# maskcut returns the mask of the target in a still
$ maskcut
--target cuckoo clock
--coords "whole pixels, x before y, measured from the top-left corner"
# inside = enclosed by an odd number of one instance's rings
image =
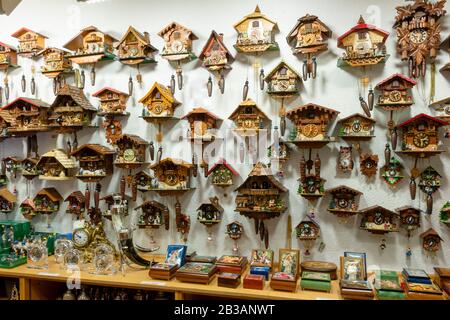
[[[33,158],[29,157],[22,160],[21,165],[21,172],[23,177],[24,177],[28,180],[33,180],[35,177],[39,176],[39,171],[38,171],[36,166],[39,161],[39,158]]]
[[[176,100],[170,90],[164,86],[156,82],[155,82],[150,91],[138,102],[143,104],[142,117],[145,120],[150,123],[158,124],[158,132],[156,138],[158,142],[162,142],[162,132],[161,128],[162,122],[170,120],[175,120],[174,115],[175,110],[181,103]]]
[[[142,211],[138,218],[138,228],[147,228],[158,229],[162,226],[164,226],[165,230],[169,230],[169,224],[170,220],[168,207],[156,201],[147,201],[135,209]]]
[[[213,30],[210,36],[199,57],[202,62],[203,67],[207,68],[211,72],[215,73],[217,77],[218,81],[218,87],[223,95],[225,88],[225,84],[224,71],[232,69],[230,65],[233,62],[234,58],[223,42],[223,33],[218,34]],[[208,97],[209,95],[211,98],[213,83],[210,75],[207,83]]]
[[[36,213],[47,214],[51,214],[58,211],[60,206],[60,201],[64,199],[55,188],[44,188],[37,193],[33,200],[34,206],[34,210]]]
[[[379,158],[378,155],[370,154],[366,153],[362,153],[361,155],[360,153],[360,170],[362,174],[369,178],[373,176],[377,173],[378,167]]]
[[[328,211],[335,215],[339,218],[343,218],[345,219],[359,213],[358,208],[358,202],[357,198],[363,193],[347,186],[342,185],[332,189],[326,190],[332,197],[331,201],[329,205]]]
[[[324,196],[325,192],[324,185],[326,180],[321,178],[320,171],[321,173],[321,162],[318,152],[315,159],[311,161],[311,155],[309,160],[307,162],[303,154],[300,159],[300,173],[298,193],[303,197],[310,201],[311,201]]]
[[[342,139],[349,140],[368,140],[374,137],[374,132],[376,121],[370,118],[358,113],[356,113],[340,120],[338,123],[338,134]]]
[[[276,175],[281,178],[284,177],[285,167],[288,160],[289,162],[291,151],[292,151],[288,144],[282,141],[276,140],[268,149],[268,156],[270,159],[271,168],[276,168],[277,170]]]
[[[218,197],[213,197],[209,199],[211,203],[204,203],[200,205],[197,210],[197,221],[207,227],[208,231],[208,241],[212,241],[213,238],[212,235],[211,227],[221,222],[224,210],[222,206],[220,206]]]
[[[77,191],[73,192],[63,201],[68,203],[66,211],[66,213],[75,215],[77,218],[77,220],[81,220],[85,211],[86,207],[85,195],[80,191]]]
[[[448,226],[446,227],[450,227],[450,201],[447,201],[442,208],[440,212],[440,222],[446,225]]]
[[[286,127],[285,116],[286,112],[284,104],[284,100],[297,95],[300,89],[300,76],[295,72],[294,68],[290,67],[286,62],[282,61],[269,73],[265,79],[268,84],[267,92],[272,98],[281,100],[281,105],[279,110],[280,122],[281,136],[284,136]]]
[[[316,56],[328,50],[327,40],[332,37],[332,32],[317,16],[306,14],[306,15],[298,19],[297,23],[287,36],[287,41],[292,47],[294,54],[299,56],[304,61],[302,71],[304,82],[309,78],[315,79],[317,74],[317,65]]]
[[[431,104],[430,107],[435,108],[437,115],[436,119],[437,118],[444,121],[448,123],[448,124],[445,129],[445,132],[444,137],[446,138],[450,138],[450,127],[449,129],[450,123],[450,97],[448,97],[448,98],[437,101]]]
[[[64,82],[62,77],[73,73],[72,62],[67,58],[68,52],[59,48],[49,47],[39,52],[39,55],[42,55],[44,59],[44,64],[41,68],[41,73],[47,77],[54,80],[54,93],[57,93],[60,82]]]
[[[445,51],[450,55],[450,36],[448,36],[441,44],[440,48]],[[442,72],[446,72],[450,71],[450,62],[448,62],[439,70]]]
[[[35,205],[32,199],[28,198],[27,198],[20,204],[19,208],[22,215],[28,220],[32,220],[37,214]]]
[[[173,21],[157,34],[164,39],[165,44],[161,54],[161,56],[170,62],[176,65],[177,83],[178,81],[178,89],[182,91],[183,85],[183,78],[181,66],[181,62],[188,62],[197,58],[193,52],[193,41],[199,39],[192,31],[181,25]],[[173,95],[175,91],[175,77],[172,75],[170,86]]]
[[[240,104],[235,111],[231,114],[229,118],[235,123],[236,127],[233,131],[242,136],[253,136],[258,135],[259,131],[265,128],[267,124],[270,120],[266,114],[259,108],[253,100],[248,99],[240,103]]]
[[[125,195],[122,196],[120,193],[113,193],[105,196],[99,199],[102,201],[106,204],[106,210],[103,211],[102,214],[103,217],[109,220],[112,220],[112,211],[114,207],[115,206],[119,205],[121,208],[123,217],[127,217],[129,214],[129,203],[131,202],[131,198]]]
[[[424,77],[426,72],[427,59],[435,60],[439,49],[440,39],[441,25],[439,21],[447,12],[443,9],[447,0],[439,0],[434,3],[428,2],[428,0],[415,0],[413,4],[395,7],[397,11],[396,22],[394,26],[397,32],[397,52],[400,54],[403,61],[407,61],[409,70],[409,75],[415,78]]]
[[[9,130],[10,129],[14,122],[14,117],[11,115],[6,111],[2,111],[0,108],[0,142],[4,140],[9,137],[8,129]]]
[[[287,209],[286,203],[283,199],[283,194],[289,191],[272,175],[271,169],[259,162],[254,167],[245,181],[241,186],[236,189],[238,193],[236,200],[236,207],[235,211],[247,217],[255,220],[256,233],[261,235],[261,240],[265,240],[266,249],[269,245],[269,239],[268,230],[265,226],[264,221],[265,220],[277,217]]]
[[[384,165],[381,169],[382,175],[382,177],[384,181],[388,186],[393,187],[394,187],[400,183],[403,179],[404,178],[403,173],[403,166],[400,162],[399,160],[394,157],[391,157],[388,163]]]
[[[361,210],[362,217],[360,227],[374,234],[384,234],[390,232],[398,232],[398,226],[396,221],[398,214],[383,207],[377,205]]]
[[[277,23],[271,20],[262,14],[258,6],[257,5],[254,12],[246,16],[234,25],[234,27],[238,34],[237,41],[234,47],[235,47],[238,52],[247,53],[262,53],[271,50],[279,50],[278,44],[274,41],[275,33],[278,29]]]
[[[190,228],[190,216],[182,213],[181,203],[177,200],[175,207],[176,215],[176,224],[177,230],[180,234],[181,232],[182,240],[187,243],[187,239]]]
[[[125,134],[116,141],[117,155],[116,159],[114,163],[119,168],[131,169],[139,167],[145,164],[146,160],[146,150],[148,143],[143,139],[136,135]]]
[[[229,237],[231,239],[234,241],[233,249],[233,253],[237,254],[239,252],[239,248],[237,244],[237,240],[239,240],[242,236],[244,230],[242,224],[236,221],[234,221],[226,226],[226,233]]]
[[[0,42],[0,70],[7,70],[10,68],[14,68],[18,67],[17,62],[18,64],[18,58],[17,49],[7,44]]]
[[[50,105],[40,100],[27,98],[17,98],[17,99],[3,107],[0,111],[0,116],[11,124],[7,129],[8,134],[12,136],[27,136],[34,135],[39,132],[44,132],[49,131],[48,120],[49,109]]]
[[[115,59],[113,43],[118,41],[116,39],[93,26],[89,26],[88,28],[82,29],[80,33],[63,46],[64,48],[72,52],[68,57],[71,61],[79,65],[91,65],[92,67],[90,72],[91,84],[94,87],[96,78],[95,66],[98,61],[110,61]],[[84,79],[84,69],[81,75],[81,79]],[[84,81],[81,80],[81,87],[84,87]]]
[[[302,148],[321,148],[330,142],[335,140],[327,135],[327,129],[333,119],[340,112],[312,103],[310,103],[303,106],[300,106],[287,112],[286,117],[292,121],[295,126],[291,132],[289,138],[289,142],[293,143]]]
[[[157,188],[156,179],[155,179],[149,174],[143,171],[139,171],[141,172],[136,173],[134,177],[135,181],[137,190],[142,192],[146,192],[152,189]]]
[[[92,126],[91,122],[97,110],[91,104],[84,94],[82,90],[74,86],[68,85],[67,84],[58,90],[57,96],[50,109],[49,125],[52,130],[59,133],[71,133],[76,132],[86,127]]]
[[[207,175],[208,176],[212,175],[212,181],[211,179],[212,184],[221,187],[227,187],[233,185],[233,176],[239,176],[239,174],[225,159],[221,158],[208,170]]]
[[[119,42],[115,47],[117,50],[117,54],[120,62],[127,65],[136,65],[138,70],[137,82],[142,85],[142,76],[138,67],[142,64],[155,63],[155,54],[158,50],[150,44],[150,36],[148,32],[141,33],[131,26],[130,26],[127,31]],[[129,84],[129,94],[133,95],[133,82],[130,75]]]
[[[15,178],[17,178],[17,172],[20,170],[21,166],[21,162],[22,160],[16,157],[11,156],[2,159],[4,170],[9,174]]]
[[[349,147],[340,146],[338,159],[338,163],[337,163],[339,171],[345,173],[350,172],[353,170],[354,166],[354,162],[352,157],[352,153],[353,147],[349,146]]]
[[[400,226],[404,228],[407,232],[408,233],[408,237],[410,237],[412,231],[417,230],[420,226],[421,214],[421,210],[410,206],[405,206],[397,209],[396,208],[396,212],[399,214],[400,222]]]
[[[19,55],[27,57],[31,57],[35,56],[39,52],[45,49],[45,42],[48,38],[45,36],[29,29],[25,28],[21,28],[12,35],[12,37],[17,38],[19,42],[18,51]]]
[[[79,170],[76,176],[79,180],[87,183],[97,182],[105,177],[113,174],[113,168],[114,170],[113,161],[115,151],[113,150],[98,144],[86,144],[73,151],[71,155],[75,157],[79,162]]]
[[[302,220],[296,227],[296,235],[297,239],[298,239],[304,243],[305,249],[305,254],[306,256],[310,255],[310,251],[315,241],[319,238],[320,234],[320,227],[315,221],[309,220]]]
[[[15,207],[15,204],[17,200],[17,197],[6,188],[2,188],[1,190],[0,188],[0,212],[3,213],[8,213],[13,211]]]
[[[203,108],[199,107],[200,108],[195,108],[186,115],[180,118],[189,122],[189,126],[188,137],[191,141],[211,141],[215,139],[214,129],[218,129],[218,122],[222,120],[214,114]]]
[[[430,228],[425,232],[420,235],[422,242],[423,249],[429,252],[435,253],[440,250],[441,245],[441,241],[444,241],[434,229]]]
[[[433,168],[429,165],[420,175],[419,187],[421,191],[427,195],[427,214],[431,216],[433,209],[433,199],[432,195],[441,187],[441,183],[442,178],[440,174]]]
[[[77,165],[75,159],[69,157],[64,150],[60,149],[54,149],[41,156],[39,162],[35,165],[40,174],[38,179],[45,180],[49,180],[62,181],[71,180],[76,175],[77,169]]]
[[[178,159],[166,158],[155,164],[149,167],[153,170],[155,179],[154,186],[150,191],[156,191],[162,194],[162,195],[169,194],[172,192],[176,192],[183,193],[187,191],[191,190],[191,174],[192,164]]]

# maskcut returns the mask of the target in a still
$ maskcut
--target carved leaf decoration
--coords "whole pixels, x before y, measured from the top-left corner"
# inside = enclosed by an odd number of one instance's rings
[[[440,24],[435,24],[434,27],[430,29],[430,34],[429,32],[430,37],[429,40],[430,48],[438,48],[440,44],[440,40],[441,26]]]
[[[438,17],[445,15],[446,11],[444,10],[444,6],[446,2],[446,0],[445,0],[434,3],[436,4],[429,3],[429,7],[428,12],[429,10],[430,15]]]
[[[398,42],[397,47],[398,45],[398,51],[402,51],[407,50],[410,42],[409,39],[409,32],[407,28],[398,28],[397,30]]]

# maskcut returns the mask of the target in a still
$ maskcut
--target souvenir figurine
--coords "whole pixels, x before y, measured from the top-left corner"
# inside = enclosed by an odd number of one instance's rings
[[[212,184],[223,188],[233,185],[233,176],[239,176],[239,174],[225,159],[221,158],[208,170],[207,174],[208,178],[212,174]]]
[[[43,180],[64,181],[73,179],[75,175],[77,170],[77,166],[76,161],[68,156],[64,150],[60,149],[54,149],[44,154],[40,157],[39,161],[36,165],[36,168],[40,174],[39,179]]]
[[[17,200],[17,197],[6,188],[2,188],[1,190],[0,188],[0,212],[3,213],[7,213],[12,212],[15,208],[15,204]]]
[[[423,249],[431,253],[435,253],[440,250],[442,238],[440,236],[434,229],[431,228],[426,231],[420,235],[422,242]]]
[[[299,223],[296,228],[296,233],[297,239],[298,239],[304,243],[305,249],[305,255],[308,256],[310,255],[310,251],[315,241],[320,235],[320,228],[318,224],[314,221],[310,219],[308,220],[304,220]]]
[[[225,81],[224,72],[231,69],[230,64],[233,62],[234,58],[223,42],[223,33],[218,34],[213,30],[200,55],[199,58],[202,62],[202,65],[210,71],[210,72],[217,73],[216,79],[217,77],[218,87],[223,95],[225,88]],[[207,84],[208,96],[211,97],[212,93],[213,82],[210,75]]]
[[[360,156],[360,169],[362,174],[369,178],[373,176],[377,173],[378,167],[378,163],[379,159],[378,155],[375,155],[366,153],[362,153]]]
[[[397,207],[396,211],[399,215],[400,219],[400,226],[404,228],[407,232],[408,236],[408,239],[411,235],[411,232],[419,228],[420,226],[421,214],[421,210],[418,209],[411,206],[406,206],[398,208]]]
[[[213,240],[212,234],[211,227],[221,222],[222,216],[224,209],[220,206],[218,197],[213,197],[209,199],[211,203],[204,203],[198,207],[197,212],[197,220],[208,228],[208,242]]]
[[[436,192],[440,188],[441,184],[441,180],[442,178],[440,174],[433,168],[429,166],[420,174],[419,189],[427,195],[427,209],[426,213],[431,216],[433,209],[433,199],[432,194]]]
[[[118,53],[118,58],[121,63],[128,65],[136,65],[138,70],[137,79],[138,84],[142,85],[142,76],[139,69],[141,64],[156,63],[154,56],[158,50],[150,44],[150,37],[148,32],[141,33],[131,26],[130,26],[120,41],[115,46]],[[129,89],[129,95],[133,95],[133,84],[132,79],[130,76]]]
[[[441,43],[440,48],[441,49],[445,51],[450,54],[450,36],[446,36],[448,37]],[[450,62],[448,62],[439,70],[442,72],[446,72],[450,71]]]
[[[331,195],[332,199],[329,205],[328,211],[337,216],[339,219],[346,220],[350,217],[355,215],[359,213],[358,208],[359,205],[357,199],[363,193],[355,189],[343,185],[327,190],[327,193]]]
[[[236,221],[233,222],[227,225],[226,229],[226,233],[234,242],[233,249],[233,253],[236,254],[239,252],[239,248],[237,242],[241,237],[243,233],[243,228],[242,224]]]
[[[113,43],[118,41],[115,38],[108,34],[101,31],[93,26],[89,26],[89,27],[82,29],[80,33],[63,46],[64,48],[72,52],[68,57],[72,62],[81,66],[86,65],[91,65],[92,67],[90,73],[91,85],[94,86],[96,81],[96,74],[95,67],[97,62],[104,61],[110,61],[115,59]],[[83,88],[85,83],[80,83]],[[81,73],[84,74],[84,69]]]
[[[181,25],[175,22],[172,22],[163,29],[157,34],[164,39],[165,44],[161,54],[161,56],[176,65],[176,70],[178,86],[179,91],[183,89],[183,77],[181,63],[191,61],[197,58],[193,52],[193,41],[199,39],[192,31]],[[175,93],[175,76],[172,75],[170,86],[171,93]]]
[[[64,201],[64,202],[68,202],[66,213],[72,214],[76,216],[77,220],[81,220],[85,211],[85,198],[84,194],[80,191],[73,191]]]
[[[446,225],[448,226],[446,227],[450,227],[450,201],[447,201],[442,208],[440,212],[440,222]]]
[[[284,136],[286,127],[286,123],[285,118],[286,111],[284,105],[284,100],[292,97],[298,95],[300,82],[300,77],[293,68],[283,61],[282,61],[266,76],[265,80],[268,84],[267,92],[272,98],[281,100],[281,106],[279,112],[280,118],[280,122],[281,136]]]
[[[72,61],[67,58],[70,52],[57,48],[53,47],[49,47],[39,52],[38,55],[44,57],[44,64],[41,68],[41,73],[54,81],[53,84],[54,94],[56,95],[60,87],[62,87],[65,82],[65,76],[70,75],[74,73],[72,66]]]
[[[398,217],[398,214],[381,206],[376,205],[365,209],[361,210],[362,218],[360,225],[361,228],[370,232],[374,234],[380,234],[382,235],[389,232],[398,232],[398,226],[396,222],[396,218]]]
[[[309,78],[315,79],[317,75],[317,55],[328,50],[327,40],[332,37],[332,32],[317,16],[306,14],[306,15],[298,19],[297,23],[289,33],[286,39],[288,43],[292,46],[294,54],[304,59],[302,71],[303,75],[303,79],[305,82]]]
[[[260,235],[262,240],[265,240],[266,248],[268,248],[268,231],[265,226],[264,221],[265,220],[277,217],[287,209],[285,202],[281,196],[288,191],[282,184],[275,179],[270,169],[262,163],[257,163],[243,184],[235,190],[239,193],[236,198],[236,207],[235,211],[247,217],[255,220],[256,233]]]
[[[72,152],[71,155],[75,157],[79,162],[79,170],[76,176],[81,181],[90,183],[99,181],[105,177],[113,174],[113,159],[115,152],[114,150],[108,148],[98,144],[85,144]]]
[[[401,55],[401,59],[408,62],[409,76],[416,78],[425,77],[427,61],[429,59],[433,61],[436,57],[439,49],[441,26],[439,19],[446,14],[444,7],[447,0],[439,0],[433,4],[427,0],[415,0],[413,4],[396,7],[397,13],[395,27],[397,34],[397,52]]]

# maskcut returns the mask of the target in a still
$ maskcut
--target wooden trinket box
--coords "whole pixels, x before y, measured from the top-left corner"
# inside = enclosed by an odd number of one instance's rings
[[[241,283],[241,274],[223,272],[219,274],[218,279],[218,286],[221,287],[237,288]]]
[[[152,279],[165,280],[170,280],[174,277],[176,273],[179,268],[178,264],[162,263],[157,263],[157,264],[151,267],[149,271],[149,275]]]
[[[301,263],[301,271],[302,273],[306,271],[314,272],[327,273],[330,275],[330,279],[333,280],[337,280],[337,265],[333,263],[328,262],[316,261],[306,261]]]
[[[265,285],[265,278],[263,275],[259,275],[249,274],[244,277],[243,286],[246,289],[263,290]]]
[[[331,292],[331,279],[330,274],[322,272],[304,271],[302,274],[300,285],[302,290],[309,290],[320,291]]]
[[[271,280],[270,285],[272,289],[277,290],[288,291],[295,292],[297,287],[297,281],[299,273],[299,269],[300,251],[291,249],[280,249],[279,254],[279,261],[278,272],[274,273]]]
[[[225,255],[221,257],[216,261],[216,265],[218,269],[218,272],[225,273],[230,273],[242,275],[243,271],[244,271],[246,266],[247,266],[248,261],[246,257],[240,256]]]
[[[278,272],[274,273],[270,282],[270,287],[274,290],[286,291],[295,292],[297,287],[297,281],[296,276],[290,273],[284,272]]]
[[[217,260],[217,257],[213,256],[205,256],[195,255],[191,257],[190,256],[189,260],[185,260],[188,262],[201,263],[215,264]]]
[[[217,270],[217,268],[214,264],[208,263],[189,262],[182,266],[176,273],[176,279],[182,282],[188,282],[204,284],[209,284]]]
[[[255,275],[260,275],[264,276],[265,280],[269,280],[270,271],[270,267],[251,267],[250,272],[250,274]]]
[[[435,279],[438,285],[442,288],[443,288],[445,283],[449,283],[450,281],[450,268],[445,268],[435,267],[434,269],[436,274],[436,278]]]

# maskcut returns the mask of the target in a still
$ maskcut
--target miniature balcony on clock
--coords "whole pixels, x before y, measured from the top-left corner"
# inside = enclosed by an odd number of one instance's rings
[[[214,114],[203,108],[199,107],[194,109],[186,115],[181,118],[183,120],[187,120],[189,123],[188,139],[192,141],[198,141],[207,142],[215,140],[217,137],[214,132],[218,127],[218,122],[222,120]]]
[[[139,103],[142,103],[144,107],[142,113],[142,118],[148,122],[153,122],[158,123],[169,120],[175,120],[174,115],[175,110],[181,103],[176,100],[171,92],[168,88],[161,84],[155,82],[151,89],[149,91],[143,98],[139,100]]]
[[[54,149],[42,155],[39,161],[36,165],[36,168],[40,174],[39,179],[43,180],[64,181],[73,179],[76,174],[77,169],[77,165],[75,160],[67,155],[64,150],[58,149]]]
[[[134,169],[146,164],[146,150],[148,142],[136,135],[129,134],[125,134],[116,141],[117,152],[117,156],[114,165],[120,168],[127,169]]]
[[[422,113],[398,125],[396,129],[401,131],[401,150],[395,152],[419,158],[426,158],[444,152],[444,150],[439,149],[440,142],[439,141],[439,129],[440,127],[449,125],[449,123]]]
[[[368,231],[374,234],[385,234],[391,232],[398,232],[399,230],[398,224],[395,222],[400,215],[379,205],[376,205],[371,207],[364,209],[360,211],[362,217],[360,225],[360,228]]]
[[[340,113],[338,111],[312,103],[308,103],[308,104],[301,106],[287,112],[286,114],[287,118],[291,120],[295,126],[290,133],[288,142],[295,144],[301,148],[315,148],[319,149],[331,142],[335,141],[334,137],[329,137],[327,133],[328,129],[327,129],[334,117]]]
[[[17,200],[17,197],[6,188],[2,188],[1,190],[0,188],[0,212],[3,213],[8,213],[13,211],[15,207],[15,204]]]
[[[235,111],[231,114],[229,118],[236,124],[236,128],[232,130],[239,135],[244,137],[249,136],[253,136],[258,135],[259,131],[266,128],[270,120],[268,116],[260,109],[258,107],[254,101],[250,99],[247,99],[239,104]]]
[[[338,121],[338,136],[345,140],[369,140],[374,137],[374,133],[376,121],[359,113],[354,114],[349,116]]]
[[[139,228],[149,228],[158,229],[162,226],[165,226],[165,230],[169,230],[169,211],[168,207],[156,201],[152,200],[153,201],[146,201],[141,205],[135,208],[136,211],[140,210],[141,214],[139,215],[137,224]]]
[[[130,114],[126,110],[127,106],[127,102],[129,98],[129,94],[120,91],[109,87],[105,87],[92,95],[100,100],[100,107],[98,108],[97,115],[103,117],[112,117],[127,116]]]
[[[358,208],[358,204],[357,197],[363,193],[352,188],[342,185],[328,190],[326,191],[332,196],[328,209],[329,212],[339,217],[347,217],[355,215],[359,213]]]
[[[113,158],[116,152],[113,150],[98,144],[86,144],[73,151],[71,155],[75,157],[79,162],[79,170],[76,176],[78,179],[84,182],[97,182],[101,180],[105,177],[113,174],[114,167],[113,162]]]
[[[236,207],[235,211],[249,218],[266,219],[277,217],[282,213],[286,211],[287,207],[282,195],[288,191],[273,175],[270,168],[261,163],[257,163],[243,184],[235,190],[238,192],[235,202],[236,202]]]

